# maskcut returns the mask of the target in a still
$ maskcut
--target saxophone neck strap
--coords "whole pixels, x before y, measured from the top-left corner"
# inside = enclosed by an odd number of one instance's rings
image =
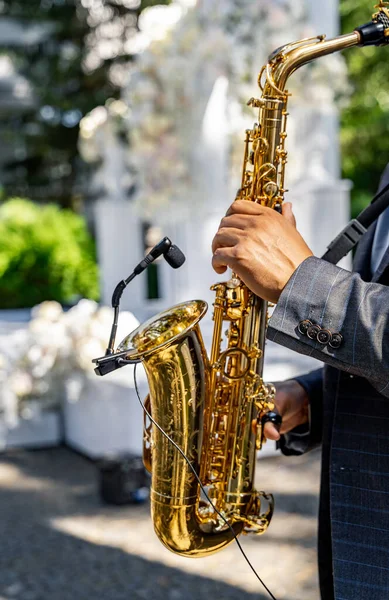
[[[329,245],[322,259],[335,265],[354,248],[361,239],[368,229],[378,218],[385,210],[389,205],[389,183],[374,197],[370,205],[363,210],[355,219],[351,220],[348,224],[340,233]]]

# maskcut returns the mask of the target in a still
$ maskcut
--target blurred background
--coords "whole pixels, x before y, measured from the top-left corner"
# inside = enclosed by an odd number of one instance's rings
[[[335,36],[371,19],[374,1],[329,0],[217,0],[0,0],[0,495],[0,600],[37,600],[158,598],[195,599],[214,594],[224,598],[266,598],[235,547],[204,561],[191,561],[167,553],[153,534],[148,505],[148,480],[140,463],[143,415],[135,393],[131,366],[101,379],[94,376],[92,359],[105,353],[112,319],[110,299],[117,282],[128,276],[147,251],[166,234],[183,249],[188,261],[175,273],[163,262],[156,262],[123,296],[117,341],[123,339],[138,323],[170,305],[193,298],[214,299],[208,288],[218,280],[210,265],[212,237],[237,188],[242,160],[244,131],[257,117],[245,103],[258,93],[256,78],[269,53],[281,44],[319,34]],[[318,256],[348,221],[371,201],[389,156],[389,89],[387,83],[387,49],[370,47],[320,59],[296,73],[290,81],[287,182],[299,229]],[[276,494],[277,508],[272,526],[264,538],[245,538],[244,544],[256,568],[279,600],[318,600],[316,557],[316,523],[320,457],[316,452],[302,458],[283,458],[269,444],[258,463],[257,485]],[[265,379],[275,381],[309,370],[316,363],[269,343],[267,350]],[[207,345],[213,332],[210,313],[202,324]],[[140,394],[147,395],[147,380],[139,370]]]

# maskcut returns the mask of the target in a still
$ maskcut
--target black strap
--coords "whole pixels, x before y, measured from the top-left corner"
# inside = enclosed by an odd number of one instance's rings
[[[377,220],[380,215],[389,205],[389,183],[374,197],[370,205],[361,212],[356,219],[353,219],[329,245],[322,259],[335,265],[354,248],[366,232],[369,227]]]

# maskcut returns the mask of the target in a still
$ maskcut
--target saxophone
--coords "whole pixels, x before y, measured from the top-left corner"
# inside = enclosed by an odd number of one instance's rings
[[[263,417],[274,408],[274,386],[264,384],[262,377],[268,310],[267,303],[253,294],[233,273],[228,281],[212,287],[215,292],[213,337],[209,359],[205,349],[199,324],[207,309],[206,302],[195,300],[180,304],[161,313],[138,328],[120,344],[118,351],[142,361],[147,375],[150,391],[147,404],[153,418],[186,455],[192,467],[158,429],[146,422],[144,433],[144,463],[152,475],[150,496],[152,516],[156,533],[165,547],[178,554],[190,557],[202,557],[224,548],[240,533],[264,534],[273,514],[273,496],[253,488],[256,452],[263,444]],[[289,77],[302,66],[320,57],[355,46],[389,44],[389,3],[381,1],[372,21],[348,34],[327,40],[324,36],[298,41],[279,48],[271,56],[259,74],[260,99],[253,98],[247,103],[259,111],[258,122],[246,132],[241,185],[236,199],[255,202],[280,211],[285,193],[286,140],[288,92],[286,88]],[[201,498],[200,487],[193,469],[207,491],[210,503]],[[226,337],[222,334],[227,326]]]

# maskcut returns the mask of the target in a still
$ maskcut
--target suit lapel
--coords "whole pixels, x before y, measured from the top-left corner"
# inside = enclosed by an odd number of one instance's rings
[[[378,282],[382,277],[387,269],[389,265],[389,247],[388,247],[376,272],[374,273],[371,281],[374,282]]]
[[[372,275],[370,266],[371,260],[371,254],[375,231],[376,231],[377,221],[374,222],[370,227],[358,245],[353,264],[353,270],[359,273],[364,281],[370,281],[377,282],[382,276],[389,264],[389,247],[386,251],[377,271]],[[378,190],[379,193],[389,182],[389,163],[385,169],[381,178]]]
[[[371,254],[375,231],[376,231],[377,221],[371,225],[371,226],[358,245],[353,264],[353,271],[359,273],[364,281],[378,282],[382,277],[389,266],[389,246],[387,249],[378,268],[374,274],[372,274],[370,265],[371,259]]]

